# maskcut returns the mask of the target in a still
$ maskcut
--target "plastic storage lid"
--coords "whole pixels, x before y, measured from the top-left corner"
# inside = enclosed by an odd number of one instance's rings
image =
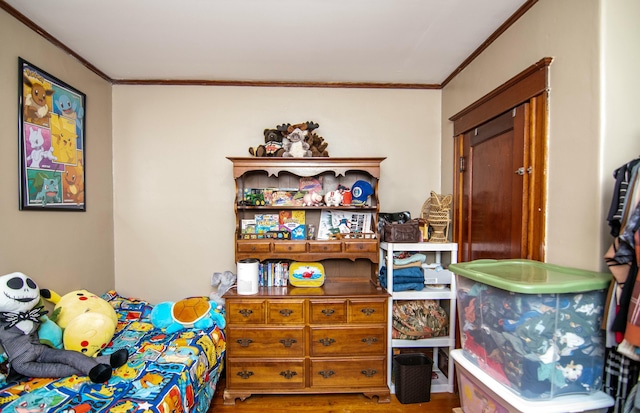
[[[448,265],[451,271],[466,278],[512,292],[529,294],[566,293],[576,293],[604,289],[610,284],[611,274],[590,271],[544,263],[537,261],[522,259],[509,259],[503,260],[482,259],[473,261]]]

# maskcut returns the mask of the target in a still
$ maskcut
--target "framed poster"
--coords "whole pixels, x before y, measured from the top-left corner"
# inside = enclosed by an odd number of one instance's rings
[[[56,210],[85,211],[85,153],[84,149],[86,110],[86,95],[19,57],[19,188],[20,196],[19,209],[24,210]]]

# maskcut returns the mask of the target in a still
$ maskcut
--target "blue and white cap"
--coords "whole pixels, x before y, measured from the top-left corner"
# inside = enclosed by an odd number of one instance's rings
[[[352,200],[356,203],[360,203],[362,204],[366,202],[369,197],[373,194],[373,188],[370,183],[362,180],[357,180],[351,188]]]

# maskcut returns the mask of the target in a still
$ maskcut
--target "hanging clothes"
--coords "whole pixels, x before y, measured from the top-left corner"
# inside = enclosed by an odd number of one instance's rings
[[[603,390],[616,400],[614,405],[608,409],[608,413],[623,413],[625,407],[629,408],[628,400],[636,398],[630,396],[633,387],[637,384],[640,373],[640,356],[636,351],[640,338],[637,314],[640,310],[637,301],[640,294],[640,280],[638,268],[640,257],[640,208],[637,208],[640,197],[640,158],[637,158],[615,170],[613,175],[616,181],[610,208],[607,219],[614,241],[605,255],[605,261],[614,278],[611,285],[608,297],[610,307],[608,320],[602,323],[604,327],[610,330],[606,333],[615,332],[615,339],[609,339],[613,334],[608,334],[603,386]]]
[[[632,389],[638,381],[640,374],[640,364],[620,354],[613,348],[608,348],[606,352],[606,359],[603,384],[603,391],[614,398],[614,405],[609,408],[608,413],[621,413],[625,404],[628,399]]]
[[[640,162],[640,158],[637,158],[622,166],[615,170],[613,174],[615,180],[614,190],[611,204],[607,219],[611,229],[611,235],[615,237],[619,235],[621,227],[622,216],[626,202],[627,196],[627,191],[634,167]]]

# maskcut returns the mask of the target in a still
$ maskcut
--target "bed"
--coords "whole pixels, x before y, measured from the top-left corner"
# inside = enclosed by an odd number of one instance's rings
[[[109,354],[121,348],[128,348],[130,355],[127,364],[115,370],[111,379],[105,384],[94,384],[86,377],[73,376],[56,379],[33,379],[13,384],[7,384],[4,378],[0,378],[0,411],[4,413],[33,412],[87,413],[102,412],[122,413],[135,412],[155,413],[184,412],[207,413],[224,366],[225,344],[224,331],[215,326],[208,329],[198,330],[191,329],[169,334],[153,327],[149,318],[153,306],[146,301],[124,297],[112,290],[101,296],[113,306],[118,317],[118,325],[115,335],[102,354]]]

